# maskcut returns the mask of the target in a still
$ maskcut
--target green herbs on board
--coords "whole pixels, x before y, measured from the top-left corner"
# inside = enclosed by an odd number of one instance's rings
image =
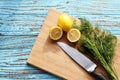
[[[93,58],[101,63],[101,64],[105,69],[109,76],[109,80],[118,80],[118,78],[116,74],[112,63],[112,59],[114,55],[114,49],[116,45],[117,41],[117,40],[116,36],[115,36],[109,32],[104,30],[102,30],[97,27],[93,27],[93,25],[85,18],[79,18],[79,19],[81,22],[81,24],[77,24],[75,20],[74,19],[73,26],[73,27],[78,29],[82,34],[82,36],[81,36],[79,41],[77,43],[78,46],[79,44],[78,48],[80,51],[84,51],[90,54]]]

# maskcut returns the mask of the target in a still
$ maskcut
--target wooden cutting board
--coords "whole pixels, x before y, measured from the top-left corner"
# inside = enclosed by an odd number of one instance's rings
[[[49,11],[45,21],[43,24],[42,28],[40,32],[34,45],[27,62],[32,65],[44,70],[51,73],[63,78],[63,79],[72,80],[93,80],[94,78],[88,74],[85,70],[78,65],[63,51],[59,47],[56,43],[56,41],[52,41],[49,37],[49,28],[52,26],[57,24],[58,16],[63,13],[59,11],[52,8]],[[119,69],[120,63],[120,39],[118,39],[117,47],[116,47],[114,59],[113,60],[116,71],[120,79],[120,67]],[[98,64],[97,71],[102,73],[106,76],[105,70],[96,62],[97,66]],[[67,42],[66,37],[66,35],[64,35],[62,39],[59,41]]]

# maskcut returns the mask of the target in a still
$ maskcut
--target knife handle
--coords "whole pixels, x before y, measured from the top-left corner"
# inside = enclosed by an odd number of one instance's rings
[[[94,71],[90,73],[98,80],[107,80],[102,74]]]

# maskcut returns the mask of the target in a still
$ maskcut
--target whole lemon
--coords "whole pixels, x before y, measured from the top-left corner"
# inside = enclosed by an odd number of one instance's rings
[[[63,14],[59,16],[58,21],[58,26],[62,28],[63,30],[63,31],[67,32],[72,28],[73,22],[70,16],[66,14]]]

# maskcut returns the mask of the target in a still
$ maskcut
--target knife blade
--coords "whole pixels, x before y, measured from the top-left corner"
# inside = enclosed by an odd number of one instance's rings
[[[68,55],[79,65],[83,68],[89,73],[93,75],[96,79],[101,80],[107,80],[101,73],[97,73],[95,70],[95,69],[97,66],[97,65],[84,55],[79,51],[76,49],[70,46],[69,45],[62,42],[57,42],[57,43],[62,49],[63,50],[68,54],[66,55]]]

